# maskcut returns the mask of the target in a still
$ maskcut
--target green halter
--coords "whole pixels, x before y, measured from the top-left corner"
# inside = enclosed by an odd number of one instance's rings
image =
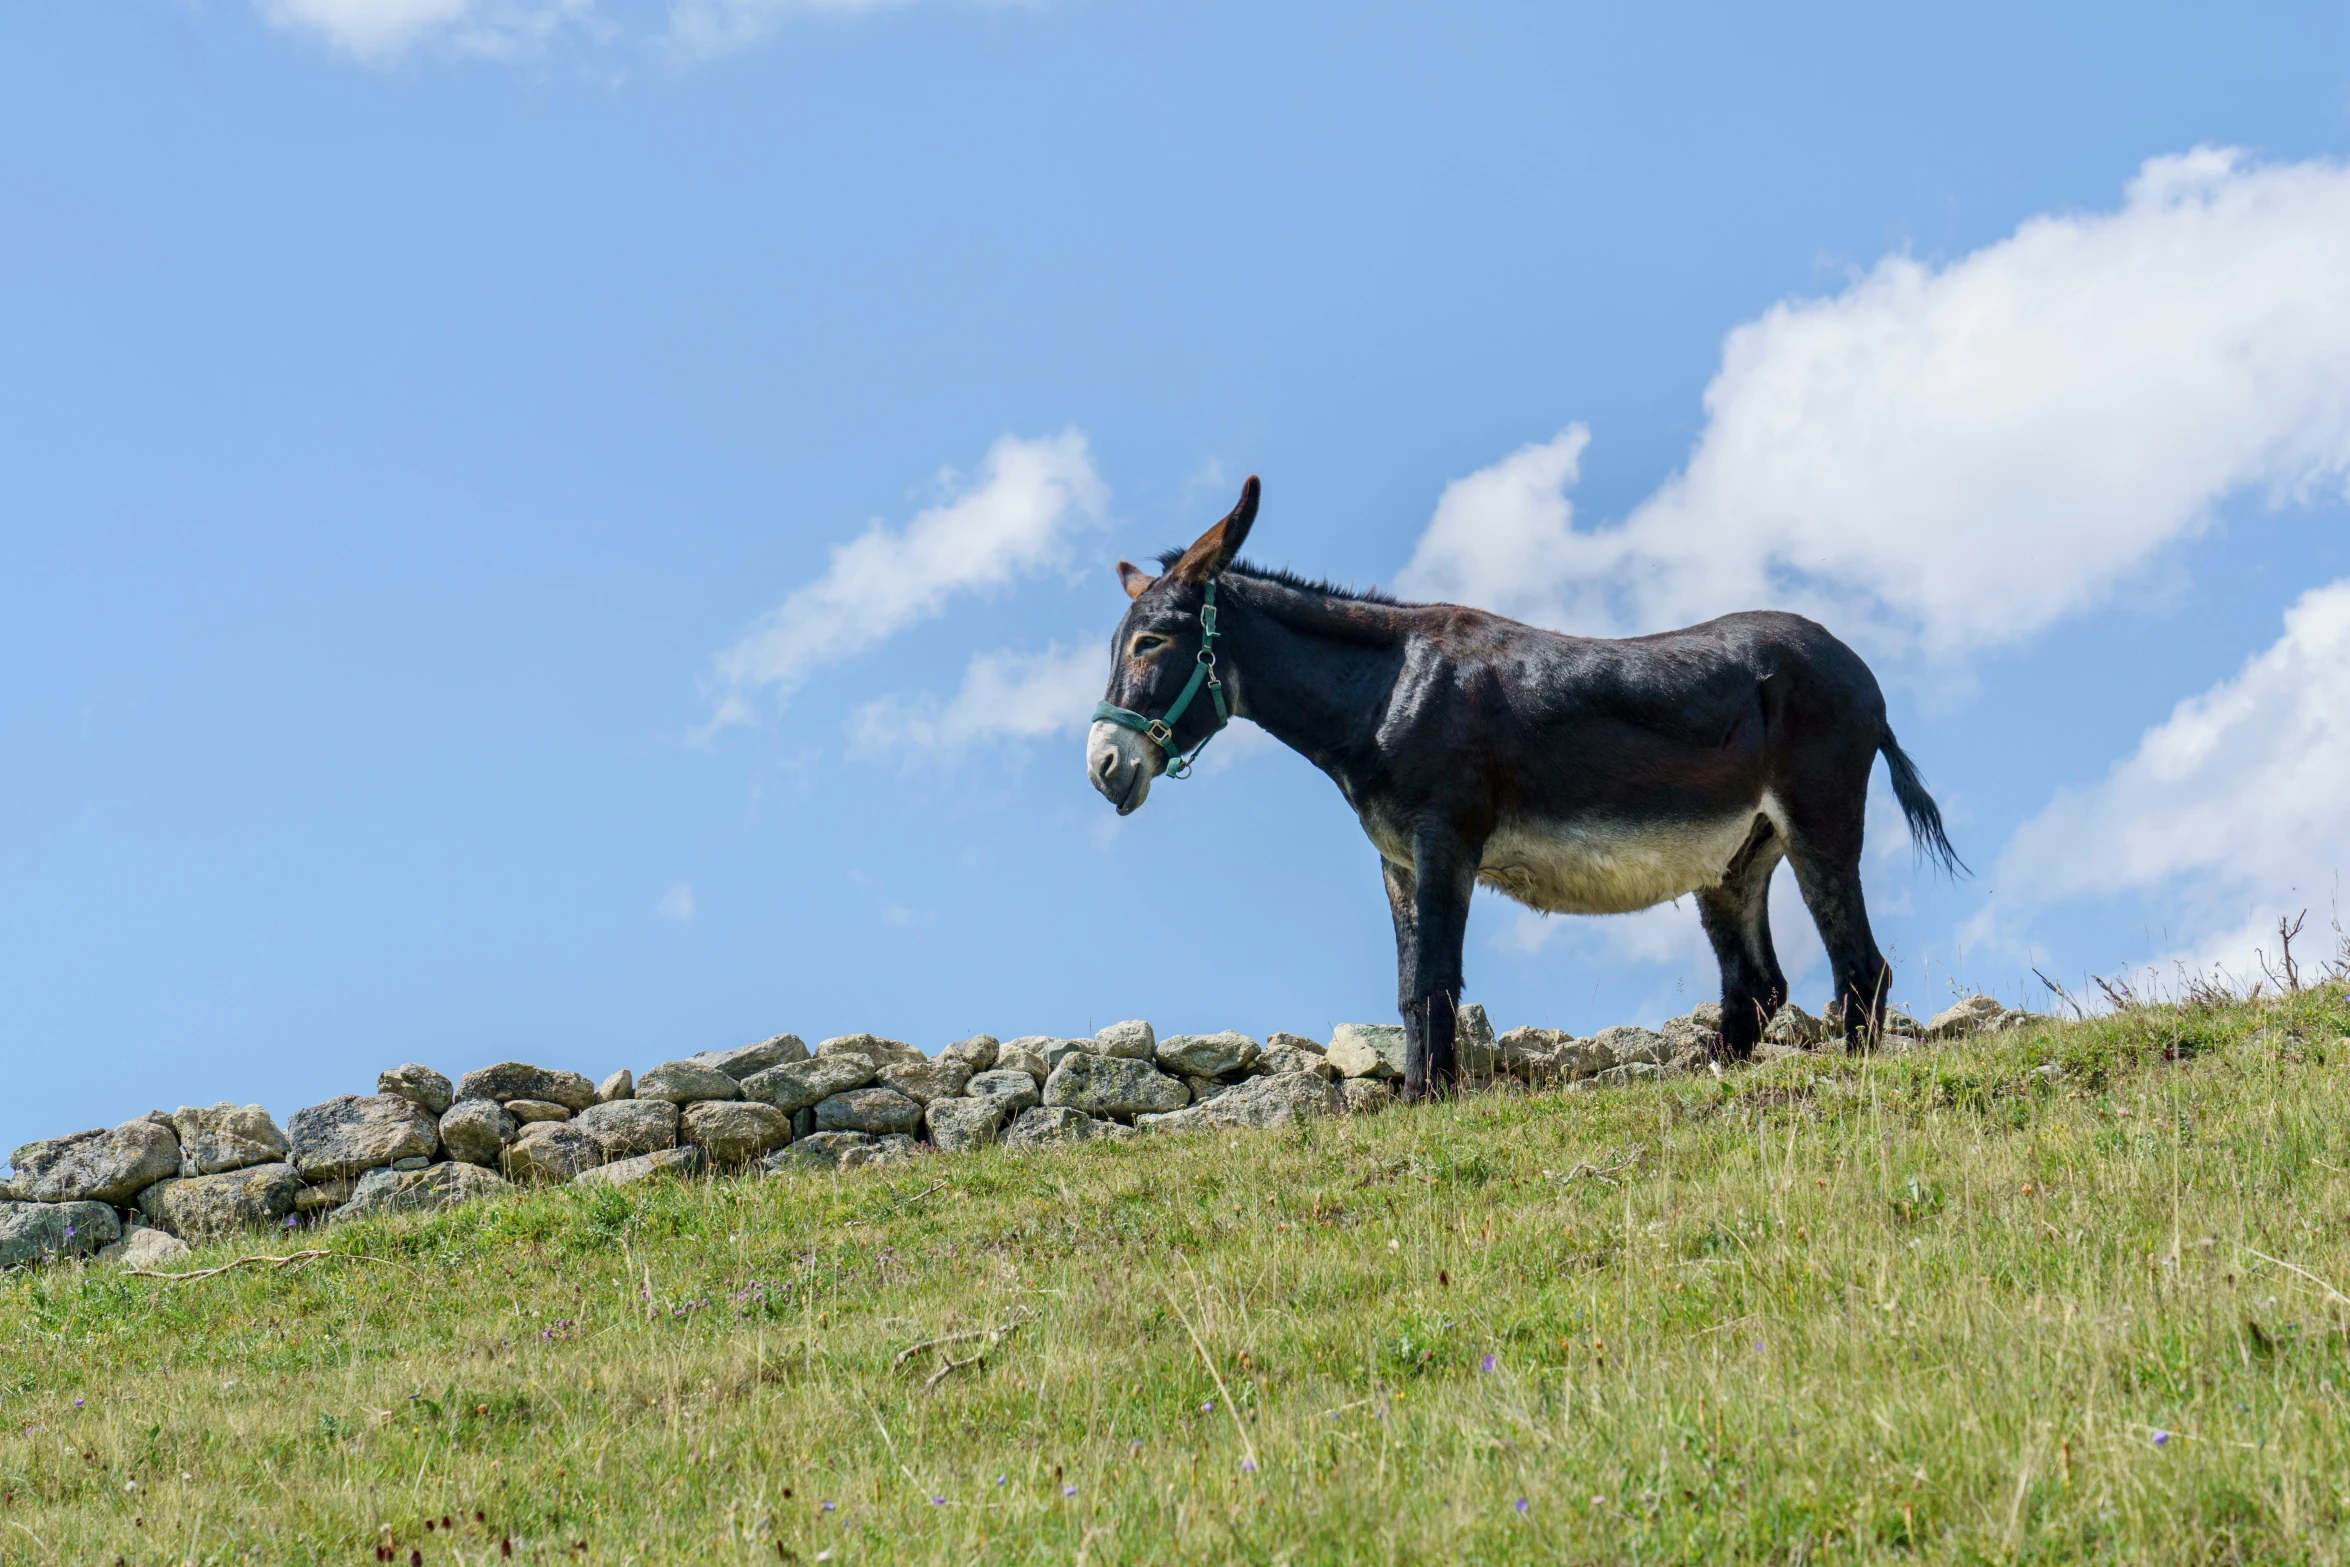
[[[1151,720],[1138,713],[1103,700],[1094,711],[1093,720],[1110,722],[1140,733],[1163,748],[1169,759],[1165,774],[1178,780],[1188,776],[1192,762],[1212,737],[1230,722],[1222,683],[1215,673],[1214,641],[1217,636],[1216,584],[1211,580],[1205,587],[1205,599],[1201,613],[1203,636],[1194,671],[1162,720]],[[1173,740],[1173,727],[1181,718],[1204,684],[1212,697],[1217,723],[1188,755],[1181,752]]]

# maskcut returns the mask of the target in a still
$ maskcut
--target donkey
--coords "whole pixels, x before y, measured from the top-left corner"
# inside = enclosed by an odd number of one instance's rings
[[[1859,657],[1815,622],[1786,612],[1742,612],[1677,631],[1619,640],[1560,635],[1459,605],[1407,603],[1236,562],[1259,508],[1260,483],[1250,476],[1233,511],[1151,574],[1123,560],[1116,571],[1131,601],[1114,635],[1111,678],[1086,739],[1089,779],[1123,816],[1139,809],[1162,771],[1178,776],[1229,716],[1247,716],[1333,779],[1380,855],[1397,939],[1408,1099],[1451,1092],[1458,1079],[1455,1033],[1469,900],[1478,882],[1542,912],[1626,913],[1692,893],[1722,971],[1722,1048],[1745,1059],[1789,993],[1767,925],[1767,885],[1785,856],[1832,962],[1832,1016],[1856,1042],[1877,1038],[1890,973],[1870,930],[1859,876],[1868,779],[1880,752],[1914,842],[1945,869],[1961,869],[1935,803],[1888,727],[1879,684]]]

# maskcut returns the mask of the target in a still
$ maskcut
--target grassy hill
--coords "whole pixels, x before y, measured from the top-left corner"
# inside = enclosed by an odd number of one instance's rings
[[[536,1196],[279,1241],[334,1249],[296,1266],[169,1283],[68,1263],[0,1281],[0,1561],[412,1561],[983,1561],[2338,1560],[2350,1554],[2350,1301],[2350,1008],[2331,990],[2263,1004],[2151,1009],[1874,1060],[1821,1056],[1601,1092],[1506,1096],[1265,1133],[927,1161],[910,1167]]]

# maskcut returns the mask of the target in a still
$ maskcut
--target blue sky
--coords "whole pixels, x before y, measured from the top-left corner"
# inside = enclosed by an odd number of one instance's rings
[[[1937,882],[1881,829],[1866,874],[1901,1001],[1925,1009],[1961,984],[2044,1005],[2038,981],[2178,962],[2250,968],[2257,931],[2299,907],[2323,928],[2350,852],[2350,507],[2350,20],[2336,7],[2038,8],[1347,6],[365,0],[155,1],[0,12],[0,1045],[13,1070],[0,1145],[217,1097],[293,1110],[413,1058],[451,1072],[513,1056],[600,1073],[774,1033],[1069,1033],[1139,1014],[1162,1028],[1309,1031],[1392,1014],[1393,952],[1374,856],[1328,782],[1259,736],[1119,823],[1084,781],[1078,740],[1121,600],[1108,566],[1196,534],[1252,470],[1267,482],[1253,556],[1609,632],[1767,603],[1813,611],[1868,655],[1977,877]],[[1468,984],[1497,1020],[1586,1029],[1681,1010],[1714,986],[1692,909],[1547,923],[1480,895]],[[1777,928],[1804,1000],[1825,996],[1815,945],[1783,887]]]

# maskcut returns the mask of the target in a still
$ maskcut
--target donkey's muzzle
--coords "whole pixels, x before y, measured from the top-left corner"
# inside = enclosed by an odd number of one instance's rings
[[[1121,816],[1132,813],[1146,800],[1152,778],[1164,764],[1157,747],[1133,731],[1105,721],[1097,721],[1089,727],[1086,749],[1088,776],[1094,787],[1117,808]]]

